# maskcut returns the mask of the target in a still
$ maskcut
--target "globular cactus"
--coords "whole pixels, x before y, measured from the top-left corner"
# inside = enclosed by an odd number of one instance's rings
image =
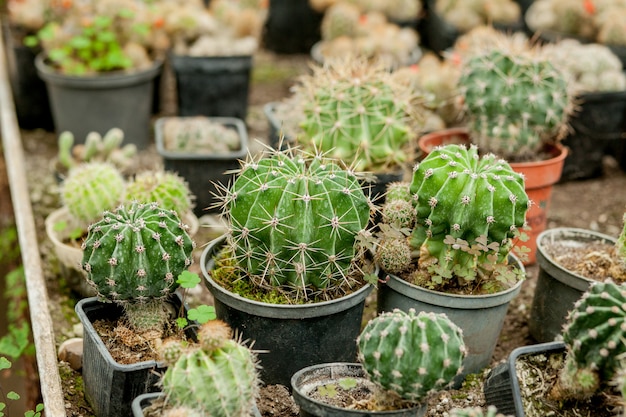
[[[198,334],[198,343],[184,347],[180,342],[165,342],[163,348],[169,357],[167,370],[162,377],[160,383],[166,396],[165,401],[166,407],[175,410],[185,410],[186,414],[177,414],[189,416],[240,417],[248,416],[258,394],[259,381],[255,354],[249,348],[230,338],[230,330],[226,324],[220,321],[209,321],[200,328]]]
[[[304,77],[296,92],[303,104],[304,117],[301,126],[304,133],[298,136],[298,142],[304,149],[321,151],[334,158],[351,163],[356,171],[380,171],[390,167],[401,167],[410,157],[409,145],[414,131],[418,130],[421,122],[412,112],[415,104],[411,102],[412,96],[406,88],[401,88],[383,66],[370,64],[360,59],[331,60],[326,66],[313,68],[313,74]]]
[[[112,164],[101,162],[90,162],[81,164],[71,169],[61,188],[61,194],[63,203],[73,217],[83,223],[89,223],[99,218],[104,210],[112,210],[124,200],[126,183],[119,171]]]
[[[166,150],[182,151],[196,153],[228,154],[235,150],[241,149],[241,140],[238,131],[209,118],[202,116],[192,116],[183,118],[177,117],[167,118],[163,119],[163,142]]]
[[[162,302],[178,288],[177,276],[193,263],[192,252],[195,245],[175,211],[162,210],[156,202],[147,204],[134,202],[125,206],[121,205],[114,211],[105,211],[101,220],[90,225],[88,235],[82,246],[83,251],[82,266],[86,273],[88,282],[97,290],[98,297],[105,301],[118,303],[124,307],[131,326],[140,331],[160,331],[167,316]]]
[[[572,108],[572,100],[565,77],[547,59],[529,54],[512,53],[504,49],[495,49],[489,52],[472,57],[464,63],[459,83],[464,101],[464,107],[472,140],[476,144],[485,152],[492,152],[510,161],[521,161],[531,159],[539,153],[546,144],[553,143],[562,138],[567,131],[567,121]]]
[[[161,208],[168,210],[173,210],[180,216],[187,214],[193,207],[192,200],[193,196],[185,180],[174,172],[158,170],[148,170],[138,173],[129,184],[128,182],[125,201],[154,202],[158,202]]]
[[[224,197],[224,209],[230,221],[229,243],[237,263],[253,282],[262,285],[278,286],[301,293],[303,289],[329,291],[345,283],[357,252],[356,243],[357,236],[365,231],[370,217],[370,203],[353,172],[344,169],[332,160],[319,156],[310,157],[300,152],[275,152],[258,160],[251,159],[244,164],[234,184]]]
[[[488,406],[485,413],[481,408],[477,407],[473,408],[453,409],[450,414],[450,417],[506,417],[502,414],[497,412],[497,408],[494,406]]]
[[[621,282],[626,280],[626,212],[623,216],[623,227],[618,239],[615,244],[615,248],[617,256],[619,260],[615,264],[610,271],[611,275],[617,280]]]
[[[327,8],[321,23],[321,33],[322,39],[329,41],[336,39],[342,36],[352,37],[356,36],[358,30],[359,22],[361,15],[361,10],[356,5],[344,2],[339,2]]]
[[[521,20],[521,10],[519,4],[512,0],[474,0],[470,1],[448,0],[437,0],[435,3],[435,11],[440,15],[442,19],[450,24],[460,32],[466,32],[480,25],[496,23],[501,24],[514,24]]]
[[[550,393],[552,399],[577,399],[582,400],[589,398],[614,377],[619,367],[619,357],[626,354],[626,345],[623,340],[626,329],[626,284],[619,285],[611,281],[605,282],[593,282],[589,288],[577,302],[569,314],[563,330],[563,340],[567,347],[565,362],[557,382]]]
[[[84,144],[75,144],[75,138],[71,131],[65,131],[60,134],[58,140],[58,158],[60,165],[66,169],[70,169],[81,163],[88,162],[108,162],[120,170],[127,169],[137,152],[137,148],[135,144],[127,144],[122,146],[124,135],[123,131],[118,128],[112,128],[102,136],[97,132],[91,132],[86,136]]]
[[[371,380],[385,390],[411,402],[420,402],[430,393],[447,387],[462,370],[462,364],[467,352],[463,339],[462,330],[444,314],[440,314],[421,312],[417,313],[412,308],[407,312],[395,309],[391,312],[386,312],[369,321],[357,339],[359,361],[363,366]]]
[[[523,176],[513,171],[508,163],[492,154],[479,156],[477,147],[472,145],[469,149],[462,145],[450,144],[433,150],[414,170],[410,191],[418,198],[416,210],[417,220],[411,239],[411,246],[419,252],[419,266],[429,266],[434,264],[432,281],[436,284],[447,282],[453,273],[461,286],[474,281],[483,269],[488,269],[494,265],[505,263],[513,244],[512,239],[525,224],[525,218],[530,202],[525,190]]]
[[[411,201],[412,197],[410,193],[410,183],[401,181],[391,182],[392,183],[387,184],[385,193],[386,201],[390,201],[394,200],[399,199],[407,201]]]

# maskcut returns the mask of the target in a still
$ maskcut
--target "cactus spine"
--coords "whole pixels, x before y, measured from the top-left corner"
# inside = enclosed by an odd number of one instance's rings
[[[370,215],[369,202],[354,174],[322,156],[309,157],[303,153],[295,152],[274,152],[268,157],[249,161],[244,164],[234,184],[224,197],[224,209],[230,220],[229,243],[237,263],[255,284],[291,288],[300,294],[303,289],[330,291],[346,283],[357,251],[356,237],[366,229]]]
[[[259,384],[255,354],[247,347],[230,338],[229,328],[225,323],[218,321],[209,321],[200,328],[198,335],[199,343],[184,348],[179,342],[164,343],[165,350],[180,352],[176,359],[168,363],[168,367],[160,382],[166,395],[166,404],[174,409],[185,410],[188,414],[182,415],[208,415],[216,417],[241,417],[248,416],[256,398]]]
[[[163,300],[175,291],[178,285],[176,281],[178,275],[193,263],[192,252],[195,245],[175,212],[161,209],[157,203],[144,204],[135,202],[127,206],[121,205],[114,212],[106,211],[101,220],[90,226],[88,235],[82,246],[83,252],[82,265],[87,274],[88,281],[97,291],[99,297],[105,301],[119,303],[125,307],[127,316],[132,326],[139,331],[161,331],[165,317]]]
[[[384,389],[410,402],[420,402],[430,393],[448,386],[462,370],[462,363],[467,351],[463,339],[462,330],[443,314],[421,312],[417,314],[412,308],[407,313],[394,308],[394,312],[383,313],[367,323],[357,340],[359,352],[358,357],[371,380]]]
[[[432,280],[435,285],[450,280],[452,274],[457,277],[459,285],[466,285],[495,264],[506,264],[508,255],[513,246],[512,239],[525,223],[525,216],[530,203],[524,188],[524,178],[518,173],[514,172],[507,162],[490,154],[480,157],[476,146],[472,145],[469,149],[459,145],[448,145],[433,150],[415,169],[410,187],[411,193],[418,197],[416,209],[417,221],[411,237],[411,247],[419,251],[419,263],[421,267],[435,264],[429,271],[434,273]]]
[[[486,53],[471,57],[465,64],[459,83],[461,87],[472,141],[484,151],[494,153],[507,160],[527,160],[539,153],[545,144],[552,143],[561,138],[566,132],[566,124],[572,105],[567,83],[564,77],[549,61],[526,54],[508,52],[503,49],[496,49]]]
[[[166,171],[145,171],[136,175],[133,180],[127,185],[126,200],[131,201],[135,200],[142,202],[158,202],[163,209],[168,210],[174,210],[179,216],[183,216],[191,210],[193,206],[191,193],[186,182],[183,178],[172,172]]]
[[[594,282],[577,302],[569,315],[563,331],[563,339],[567,347],[565,363],[558,380],[550,394],[553,398],[562,400],[570,398],[583,400],[595,394],[604,383],[608,383],[615,375],[620,366],[618,358],[626,353],[626,345],[623,340],[626,329],[626,285],[618,285],[610,281],[605,283]]]

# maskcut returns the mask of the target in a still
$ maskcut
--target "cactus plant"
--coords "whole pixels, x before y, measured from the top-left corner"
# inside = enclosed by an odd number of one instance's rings
[[[577,302],[568,316],[562,335],[567,348],[565,361],[557,382],[550,393],[550,397],[556,400],[589,398],[614,377],[619,367],[619,358],[626,353],[626,345],[623,340],[626,327],[626,285],[607,282],[593,282],[589,288]]]
[[[184,347],[180,341],[165,341],[161,350],[167,360],[168,367],[161,379],[160,383],[165,394],[165,408],[169,410],[163,416],[186,415],[208,415],[218,417],[241,417],[248,416],[258,394],[259,381],[255,354],[250,349],[239,342],[231,339],[230,328],[223,322],[215,320],[202,325],[198,332],[198,342]],[[179,414],[174,414],[173,410],[178,410]]]
[[[572,108],[572,99],[566,79],[549,61],[533,53],[523,54],[499,48],[486,53],[473,56],[465,62],[459,84],[461,88],[472,142],[478,145],[483,152],[491,152],[510,161],[520,161],[531,160],[539,154],[546,144],[553,143],[563,138],[567,130],[567,121]]]
[[[185,180],[174,172],[158,170],[147,170],[139,173],[127,184],[125,201],[158,202],[161,208],[168,210],[173,210],[180,216],[186,215],[193,208],[193,197]]]
[[[391,312],[385,312],[368,322],[357,340],[359,350],[358,359],[363,366],[371,380],[386,391],[409,402],[421,402],[432,392],[447,387],[462,370],[462,364],[467,352],[465,346],[461,329],[457,326],[444,314],[439,314],[422,312],[418,314],[412,308],[407,312],[395,309]]]
[[[98,297],[104,301],[117,303],[123,306],[127,317],[132,327],[152,339],[161,336],[164,323],[169,317],[163,301],[177,289],[177,276],[193,263],[192,252],[195,245],[175,211],[162,210],[157,203],[140,203],[134,202],[127,205],[121,205],[114,211],[105,211],[101,220],[90,225],[88,235],[82,246],[83,253],[82,266],[86,273],[88,282],[96,289]]]
[[[454,409],[451,412],[450,417],[506,417],[502,414],[497,412],[497,408],[493,406],[488,406],[486,412],[486,413],[479,407],[472,408]]]
[[[103,162],[91,162],[81,164],[71,169],[61,188],[61,194],[63,203],[73,217],[86,225],[95,220],[106,210],[111,210],[123,201],[126,184],[121,174],[113,165]]]
[[[473,144],[468,150],[465,146],[452,144],[436,148],[415,168],[410,186],[411,201],[415,208],[416,222],[414,227],[390,223],[383,226],[375,256],[383,266],[386,262],[397,266],[399,271],[406,271],[413,267],[410,280],[423,286],[440,289],[450,285],[465,286],[478,283],[490,292],[517,282],[518,277],[502,270],[498,265],[506,266],[508,257],[513,245],[513,240],[525,224],[525,216],[530,204],[521,175],[513,171],[507,162],[490,154],[479,156],[477,147]],[[417,258],[417,267],[409,263],[399,264],[397,259],[384,259],[385,254],[405,253],[407,249],[391,251],[388,247],[392,243],[396,245],[404,245],[410,249],[413,255],[413,264]],[[394,200],[387,200],[383,213],[398,207],[405,209]]]
[[[191,152],[198,153],[223,154],[230,153],[235,150],[241,149],[241,141],[237,130],[228,127],[223,124],[209,118],[201,116],[179,118],[173,117],[163,119],[163,142],[166,150]]]
[[[519,4],[512,0],[473,0],[469,1],[449,0],[436,0],[434,9],[444,20],[450,24],[460,32],[466,32],[480,25],[493,23],[504,24],[513,24],[519,22],[521,18],[521,10]]]
[[[413,111],[415,104],[409,91],[395,82],[392,75],[381,65],[372,65],[361,59],[334,60],[323,67],[315,67],[312,74],[303,77],[295,93],[303,105],[302,134],[297,136],[299,145],[310,151],[320,151],[334,158],[354,163],[353,168],[357,171],[370,171],[379,172],[389,168],[396,169],[406,163],[410,155],[409,146],[413,133],[420,130],[421,120]]]
[[[261,286],[277,286],[288,292],[292,291],[301,296],[303,291],[314,291],[329,292],[349,281],[350,272],[358,253],[356,245],[357,236],[365,232],[370,216],[370,204],[353,172],[342,168],[334,161],[320,155],[310,156],[298,151],[273,152],[257,160],[250,159],[244,163],[232,187],[224,195],[224,214],[228,217],[230,230],[228,240],[235,262],[251,281]]]

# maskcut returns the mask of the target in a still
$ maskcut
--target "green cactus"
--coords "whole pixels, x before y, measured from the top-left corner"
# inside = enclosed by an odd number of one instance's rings
[[[320,151],[334,158],[351,163],[356,171],[368,171],[379,172],[388,168],[397,169],[402,167],[410,157],[411,153],[408,148],[414,131],[417,131],[423,122],[412,110],[417,104],[411,101],[413,94],[409,89],[399,86],[385,67],[381,65],[374,65],[358,59],[332,60],[326,65],[313,68],[313,74],[302,78],[302,84],[296,90],[296,94],[303,106],[304,117],[300,126],[304,133],[297,136],[297,142],[302,148],[312,152]]]
[[[344,36],[352,37],[356,36],[361,16],[361,10],[355,5],[348,3],[338,2],[328,8],[324,14],[321,24],[321,35],[323,40],[332,40]]]
[[[399,199],[407,201],[412,201],[412,197],[410,191],[410,183],[406,182],[398,181],[387,184],[386,189],[385,197],[387,202],[388,201]]]
[[[333,161],[320,156],[310,157],[303,153],[294,151],[275,152],[258,160],[251,159],[244,164],[234,184],[224,197],[224,208],[230,222],[229,243],[236,262],[253,282],[262,286],[278,286],[301,293],[303,289],[330,291],[345,283],[357,254],[356,239],[367,227],[370,216],[370,204],[354,174],[340,167]]]
[[[178,341],[180,353],[176,360],[168,363],[168,367],[161,380],[161,384],[166,395],[166,405],[179,410],[184,409],[189,413],[184,415],[204,415],[218,417],[241,417],[248,416],[257,396],[259,384],[255,354],[247,347],[228,337],[223,337],[224,332],[219,327],[228,327],[220,321],[209,321],[200,328],[198,335],[199,343],[183,348]],[[172,350],[171,346],[166,350]]]
[[[526,54],[510,52],[503,49],[494,49],[487,53],[474,56],[465,62],[459,82],[464,100],[464,109],[467,116],[471,139],[485,152],[491,152],[510,161],[522,161],[535,158],[545,145],[552,143],[563,137],[566,132],[568,118],[572,108],[571,98],[566,80],[560,71],[556,70],[548,60]]]
[[[397,275],[408,270],[411,266],[413,262],[412,251],[408,241],[400,232],[392,236],[388,231],[385,239],[381,239],[377,246],[374,258],[375,262],[379,265],[381,269],[388,273]]]
[[[121,170],[125,169],[130,165],[132,158],[136,155],[137,151],[136,145],[130,144],[122,145],[124,134],[122,130],[118,128],[111,128],[103,137],[97,132],[91,132],[86,136],[84,144],[80,144],[74,145],[75,139],[73,134],[69,131],[65,131],[60,134],[58,140],[58,159],[61,166],[65,169],[70,169],[81,163],[88,162],[108,162]]]
[[[480,407],[471,408],[457,409],[453,409],[451,412],[450,417],[506,417],[502,414],[497,412],[497,408],[494,406],[487,406],[486,414]]]
[[[447,387],[462,370],[462,364],[467,352],[463,339],[462,331],[444,314],[439,314],[422,312],[418,314],[411,308],[407,313],[394,308],[394,312],[383,313],[367,323],[357,340],[359,352],[358,358],[371,380],[388,392],[392,392],[404,400],[412,402],[420,402],[430,393]]]
[[[623,340],[626,329],[626,285],[620,285],[608,280],[608,282],[593,282],[589,288],[577,302],[568,316],[562,335],[567,348],[565,362],[557,382],[550,393],[551,398],[560,400],[569,399],[585,400],[597,393],[601,386],[609,382],[615,375],[620,366],[619,357],[626,354],[626,345]]]
[[[615,244],[616,251],[617,255],[621,262],[618,262],[618,265],[614,266],[615,270],[611,272],[615,278],[622,281],[626,281],[626,213],[624,213],[623,218],[623,227],[621,232]]]
[[[61,194],[63,203],[73,217],[84,223],[89,223],[100,217],[103,211],[113,209],[123,201],[126,184],[120,172],[111,164],[100,162],[82,163],[71,169],[61,188]]]
[[[432,282],[437,285],[448,281],[455,275],[459,285],[466,285],[484,275],[488,275],[495,265],[505,264],[513,245],[513,239],[525,224],[525,218],[530,202],[525,190],[523,176],[513,171],[507,162],[490,154],[480,157],[476,146],[472,145],[469,149],[460,145],[453,144],[434,149],[415,169],[411,185],[411,192],[417,195],[418,201],[416,209],[417,219],[411,238],[411,246],[419,252],[419,263],[433,273]]]
[[[193,207],[191,191],[183,178],[172,172],[159,170],[148,170],[137,174],[131,182],[127,186],[125,201],[154,202],[158,202],[161,208],[168,210],[173,210],[180,216],[187,214]]]
[[[147,204],[134,202],[126,206],[121,205],[114,211],[105,211],[101,220],[90,225],[88,235],[82,246],[83,252],[82,267],[86,272],[88,281],[97,291],[98,297],[105,301],[118,303],[124,307],[131,326],[140,332],[161,331],[163,327],[163,320],[167,319],[163,301],[177,289],[177,276],[193,263],[192,252],[195,245],[175,212],[161,209],[156,202]]]
[[[415,225],[416,215],[414,207],[411,201],[399,198],[397,198],[390,200],[388,199],[384,204],[381,210],[383,223],[392,224],[400,228],[411,228]]]

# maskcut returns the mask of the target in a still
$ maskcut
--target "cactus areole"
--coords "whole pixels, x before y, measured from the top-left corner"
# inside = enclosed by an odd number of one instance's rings
[[[234,184],[225,197],[225,210],[230,222],[229,244],[238,266],[255,284],[263,286],[279,286],[286,289],[331,290],[343,285],[348,278],[357,250],[355,245],[357,236],[366,229],[370,216],[370,204],[353,172],[344,169],[331,160],[325,160],[322,156],[309,157],[302,153],[292,152],[274,152],[268,157],[245,163]]]
[[[126,206],[120,206],[114,212],[106,211],[102,219],[89,227],[89,234],[83,244],[83,268],[87,273],[87,279],[97,290],[99,298],[123,304],[129,302],[145,302],[155,299],[163,299],[172,293],[178,286],[176,282],[178,275],[191,265],[194,244],[187,232],[185,226],[174,211],[163,210],[157,203],[144,204],[135,202]]]

